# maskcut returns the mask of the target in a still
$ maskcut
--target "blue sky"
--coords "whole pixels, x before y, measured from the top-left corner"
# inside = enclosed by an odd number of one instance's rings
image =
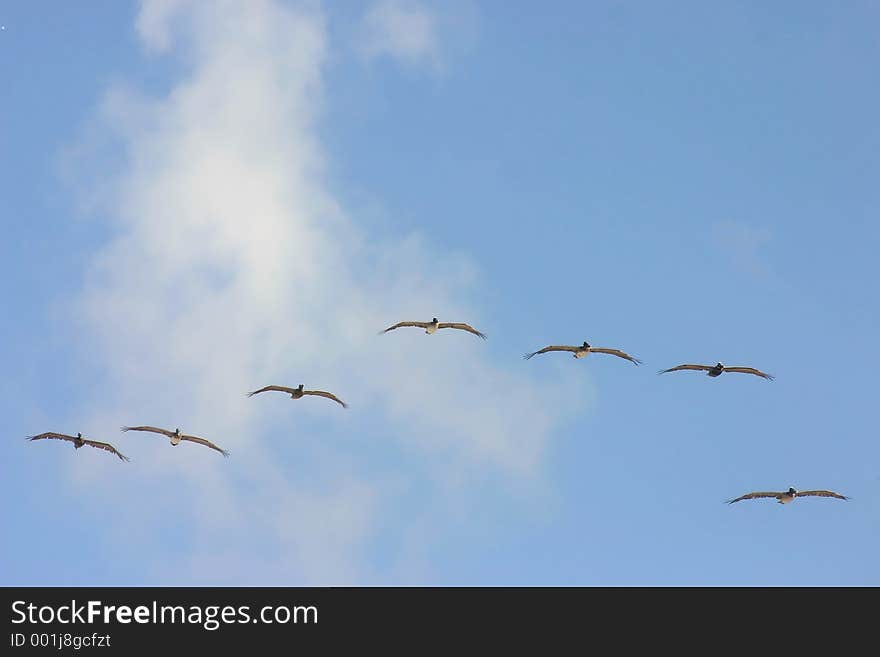
[[[874,428],[880,181],[879,11],[875,3],[677,3],[558,2],[551,13],[533,3],[407,1],[206,3],[147,1],[66,6],[7,2],[0,5],[0,186],[3,376],[0,409],[8,445],[0,466],[0,583],[8,585],[372,584],[581,585],[880,585],[880,445]],[[229,460],[200,447],[117,431],[122,424],[155,424],[206,436],[230,450]],[[546,345],[584,342],[627,350],[646,363],[638,368],[612,357],[520,356]],[[829,488],[853,497],[849,502],[809,498],[784,506],[767,501],[722,504],[743,492]],[[270,383],[299,385],[336,391],[352,408],[244,393]],[[740,375],[654,374],[679,363],[720,361],[771,371],[775,382]],[[132,462],[53,441],[26,443],[23,436],[47,431],[76,432],[115,444]],[[468,321],[489,335],[486,343],[459,332],[377,331],[402,319]]]

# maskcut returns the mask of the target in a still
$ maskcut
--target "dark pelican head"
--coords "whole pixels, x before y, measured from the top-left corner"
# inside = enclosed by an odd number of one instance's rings
[[[589,349],[590,347],[591,346],[587,343],[589,342],[584,341],[582,345],[582,349]]]
[[[75,448],[78,449],[83,446],[84,442],[81,432],[77,432],[76,436],[76,440],[74,443]]]
[[[797,490],[792,487],[790,487],[787,492],[789,495],[793,497],[797,495]]]
[[[299,384],[298,389],[299,391],[303,391],[304,388],[304,384]]]
[[[176,428],[174,432],[175,436],[180,436],[180,429],[178,428]]]
[[[433,325],[438,323],[438,318],[434,317],[432,320]]]

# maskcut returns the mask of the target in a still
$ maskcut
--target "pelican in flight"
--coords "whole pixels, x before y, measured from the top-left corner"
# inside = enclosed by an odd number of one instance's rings
[[[429,322],[408,321],[400,322],[380,332],[380,334],[402,327],[414,327],[423,328],[426,334],[433,334],[439,329],[450,328],[462,330],[469,332],[485,340],[486,335],[467,324],[463,323],[447,322],[441,322],[435,317]]]
[[[138,426],[136,427],[120,427],[123,432],[132,431],[152,432],[164,435],[170,438],[170,445],[175,446],[179,445],[181,441],[190,441],[210,448],[221,453],[225,457],[229,456],[229,452],[219,447],[206,439],[190,435],[182,434],[177,427],[173,432],[165,429],[149,426]]]
[[[86,445],[107,451],[115,455],[122,461],[129,461],[130,459],[119,452],[114,446],[109,443],[91,440],[83,438],[81,433],[78,432],[75,436],[52,432],[47,432],[33,436],[29,436],[27,440],[32,441],[46,439],[56,439],[70,441],[77,450]]]
[[[658,372],[658,374],[683,370],[691,370],[706,371],[709,377],[718,377],[724,372],[734,372],[752,374],[772,381],[775,377],[751,367],[733,366],[726,366],[719,362],[715,366],[695,364],[684,364]]]
[[[798,491],[791,486],[787,491],[781,492],[754,492],[746,494],[734,499],[728,500],[727,503],[730,504],[744,500],[763,498],[776,498],[780,504],[786,504],[792,502],[795,498],[800,497],[814,496],[821,497],[829,497],[848,501],[849,497],[827,490],[818,490]]]
[[[590,345],[585,341],[581,346],[548,346],[535,352],[524,354],[523,359],[529,359],[536,355],[556,351],[572,352],[574,358],[580,359],[585,357],[590,353],[600,353],[613,355],[628,360],[637,365],[641,364],[641,361],[620,350],[607,348],[594,347]]]
[[[299,399],[306,395],[312,395],[324,397],[332,400],[340,404],[344,408],[348,408],[347,404],[330,392],[314,390],[304,390],[304,385],[300,384],[297,388],[292,388],[283,386],[271,385],[267,386],[255,391],[247,393],[248,397],[267,391],[277,391],[290,394],[292,399]]]

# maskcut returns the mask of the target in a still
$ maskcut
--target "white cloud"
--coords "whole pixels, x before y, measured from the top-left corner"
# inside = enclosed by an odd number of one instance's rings
[[[467,286],[479,283],[473,265],[436,251],[414,236],[390,244],[371,239],[337,203],[324,182],[325,157],[314,128],[322,103],[322,67],[327,51],[324,17],[312,5],[288,6],[273,1],[205,3],[146,0],[137,23],[147,46],[171,48],[170,33],[191,58],[186,73],[163,98],[146,99],[120,87],[109,91],[99,121],[122,142],[126,163],[114,177],[100,181],[112,211],[112,238],[96,252],[77,310],[85,316],[83,349],[104,372],[105,383],[83,425],[105,430],[133,422],[161,425],[207,436],[232,452],[229,460],[190,444],[171,449],[166,441],[147,434],[121,434],[114,442],[135,460],[115,469],[78,459],[75,479],[84,485],[106,480],[127,503],[112,541],[133,541],[155,556],[148,569],[150,581],[247,584],[354,583],[374,577],[367,553],[377,527],[407,521],[392,515],[400,476],[427,477],[439,487],[450,487],[469,468],[490,469],[512,483],[540,475],[544,448],[563,415],[559,403],[578,398],[583,388],[568,375],[541,385],[514,371],[518,358],[499,367],[492,357],[491,336],[499,321],[467,304]],[[369,453],[407,451],[424,463],[417,472],[402,476],[392,461],[384,468],[363,468],[351,451],[364,450],[359,433],[366,427],[387,427]],[[459,331],[428,336],[411,329],[377,337],[378,330],[402,318],[468,320],[491,335],[489,344]],[[349,411],[318,399],[246,398],[244,392],[270,382],[331,388],[351,404]],[[172,511],[188,521],[184,538],[162,539],[162,522]],[[180,558],[165,564],[168,551]]]
[[[170,22],[175,15],[183,9],[187,0],[153,0],[142,3],[136,22],[136,28],[144,44],[150,49],[161,52],[167,51],[171,45]]]
[[[439,47],[437,31],[438,22],[436,15],[417,0],[377,0],[371,4],[364,16],[362,50],[366,57],[390,56],[411,64],[425,62],[436,65],[439,60]]]

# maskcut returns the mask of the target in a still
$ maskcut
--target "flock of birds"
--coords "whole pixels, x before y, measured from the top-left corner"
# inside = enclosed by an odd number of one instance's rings
[[[592,353],[612,355],[627,360],[636,365],[643,364],[640,360],[618,349],[592,346],[585,341],[580,345],[551,345],[524,355],[526,360],[538,355],[554,352],[571,352],[576,359],[581,359]],[[786,491],[751,492],[727,501],[728,504],[751,499],[774,498],[781,504],[788,504],[798,497],[824,497],[848,500],[847,496],[828,490],[815,490],[799,491],[791,487]],[[679,371],[703,371],[710,377],[717,377],[724,373],[740,373],[753,375],[772,381],[774,377],[753,367],[739,366],[727,366],[718,361],[715,365],[697,364],[683,364],[661,371],[657,374]],[[221,453],[226,458],[228,452],[207,439],[183,433],[177,427],[173,432],[156,426],[121,426],[123,432],[133,431],[153,433],[169,437],[171,446],[176,446],[185,441],[196,443]],[[53,439],[70,441],[77,450],[85,445],[110,452],[123,461],[131,460],[109,443],[86,439],[79,432],[74,436],[53,432],[46,432],[41,434],[27,437],[31,441]],[[485,340],[487,336],[466,323],[450,322],[441,322],[435,317],[430,322],[410,321],[400,322],[381,331],[380,335],[399,328],[408,327],[422,328],[429,335],[446,328],[461,330],[471,333]],[[306,396],[314,396],[326,398],[337,403],[345,409],[349,406],[332,392],[318,390],[304,390],[304,383],[295,388],[277,385],[269,385],[248,393],[248,397],[267,392],[281,392],[287,394],[293,399],[300,399]]]

